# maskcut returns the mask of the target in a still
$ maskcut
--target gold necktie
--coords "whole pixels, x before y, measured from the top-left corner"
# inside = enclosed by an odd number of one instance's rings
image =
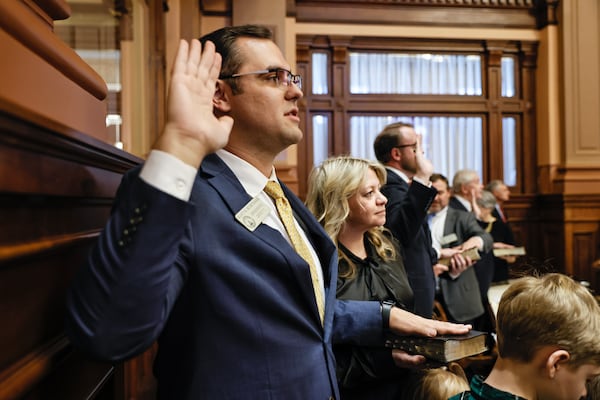
[[[267,194],[274,199],[277,210],[281,220],[287,232],[293,246],[297,253],[308,263],[313,286],[314,293],[321,322],[323,324],[324,312],[324,301],[318,278],[317,268],[312,257],[307,245],[300,235],[295,225],[291,207],[278,182],[269,180],[264,189]]]

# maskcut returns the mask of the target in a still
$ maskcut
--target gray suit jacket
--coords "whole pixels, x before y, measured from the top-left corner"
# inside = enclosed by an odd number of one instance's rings
[[[440,287],[446,308],[450,315],[450,319],[454,321],[461,322],[471,321],[484,313],[484,308],[481,299],[477,277],[474,269],[470,267],[454,279],[449,278],[440,280]],[[473,236],[478,236],[482,238],[484,242],[484,252],[491,251],[493,244],[493,238],[481,228],[477,222],[473,214],[448,207],[446,218],[444,225],[444,236],[452,234],[456,235],[456,241],[444,244],[444,247],[454,247],[461,244]]]

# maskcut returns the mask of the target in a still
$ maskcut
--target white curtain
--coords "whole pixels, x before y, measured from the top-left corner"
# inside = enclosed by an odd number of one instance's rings
[[[317,95],[324,94],[328,94],[329,90],[328,85],[328,76],[327,72],[328,64],[328,57],[326,53],[316,52],[312,54],[311,64],[312,70],[312,93]]]
[[[418,54],[392,53],[367,53],[351,52],[350,57],[350,89],[352,94],[429,94],[452,95],[471,95],[478,96],[482,95],[481,59],[479,55]]]
[[[482,96],[481,56],[476,54],[456,55],[440,54],[388,53],[350,52],[350,90],[352,94],[385,94]],[[446,175],[450,180],[457,170],[467,168],[476,170],[483,176],[483,116],[442,115],[436,116],[369,116],[356,114],[350,118],[350,154],[359,157],[374,159],[373,142],[378,133],[388,124],[398,121],[411,122],[422,136],[426,155],[433,162],[436,172]],[[510,185],[516,184],[516,120],[512,117],[503,119],[503,138],[504,180]],[[326,116],[313,116],[314,145],[314,160],[316,165],[329,154],[327,133],[329,129]],[[327,59],[325,54],[313,55],[313,94],[327,94]],[[511,57],[502,57],[502,96],[515,96],[515,60]]]
[[[411,123],[415,126],[416,132],[423,135],[423,145],[426,156],[432,161],[435,171],[443,174],[451,180],[457,170],[466,168],[478,171],[479,175],[483,176],[482,134],[483,130],[483,117],[449,117],[445,116],[433,117],[353,116],[350,120],[350,135],[351,155],[364,158],[375,160],[373,148],[374,139],[383,129],[388,124],[399,121]]]
[[[502,119],[503,125],[502,124],[503,138],[502,142],[503,144],[503,163],[504,177],[502,178],[507,186],[515,186],[517,182],[516,151],[516,118],[512,117],[506,117]]]

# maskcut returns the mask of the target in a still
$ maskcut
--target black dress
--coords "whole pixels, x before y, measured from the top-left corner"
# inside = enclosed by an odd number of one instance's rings
[[[400,393],[409,374],[408,370],[396,367],[391,356],[391,350],[383,347],[379,348],[371,348],[347,345],[334,345],[334,352],[336,357],[338,381],[342,400],[391,399],[399,398]],[[409,283],[403,263],[400,249],[395,241],[397,256],[395,260],[386,262],[378,255],[370,242],[365,239],[365,245],[367,252],[367,258],[362,260],[340,244],[339,248],[357,267],[357,272],[353,279],[338,279],[337,292],[338,299],[351,300],[394,301],[396,305],[409,311],[413,311],[413,293]],[[343,271],[346,267],[347,261],[340,258],[338,270]]]

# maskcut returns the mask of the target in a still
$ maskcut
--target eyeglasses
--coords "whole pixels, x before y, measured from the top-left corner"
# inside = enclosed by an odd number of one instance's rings
[[[394,146],[394,148],[399,148],[399,149],[403,148],[412,147],[413,152],[417,153],[416,152],[416,149],[417,143],[415,142],[416,143],[408,144]]]
[[[292,83],[296,85],[300,90],[302,87],[302,76],[293,74],[291,71],[281,68],[272,68],[270,69],[260,70],[256,71],[241,73],[234,74],[227,76],[220,76],[219,79],[227,79],[240,77],[248,75],[273,74],[273,76],[268,78],[274,80],[278,86],[291,86]]]

